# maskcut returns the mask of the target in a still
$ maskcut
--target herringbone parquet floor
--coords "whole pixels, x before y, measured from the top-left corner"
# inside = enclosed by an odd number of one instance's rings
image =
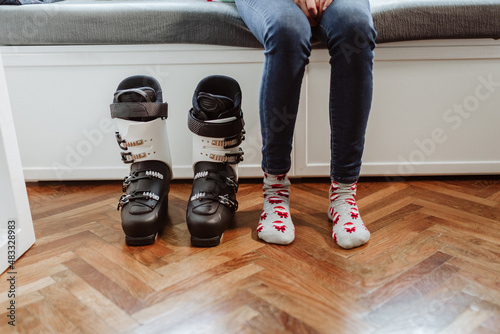
[[[255,229],[261,210],[261,186],[258,180],[242,180],[238,197],[240,206],[232,228],[225,233],[222,244],[214,248],[191,248],[185,220],[185,210],[190,192],[190,182],[175,181],[171,187],[168,223],[160,239],[153,246],[132,248],[125,245],[116,204],[122,190],[118,182],[80,182],[27,184],[37,242],[18,262],[16,328],[7,324],[6,274],[0,275],[0,333],[366,333],[500,333],[500,177],[415,178],[391,182],[380,179],[361,179],[358,188],[358,204],[364,221],[373,235],[368,245],[352,250],[342,250],[331,240],[331,226],[326,214],[328,203],[328,179],[292,180],[292,213],[296,227],[296,240],[289,246],[268,245],[257,240]]]

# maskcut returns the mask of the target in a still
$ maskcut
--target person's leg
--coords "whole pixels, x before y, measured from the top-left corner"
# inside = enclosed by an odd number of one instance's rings
[[[294,230],[292,221],[289,213],[288,198],[290,184],[286,175],[291,165],[290,155],[303,75],[310,53],[311,30],[308,20],[300,9],[292,0],[236,0],[236,4],[242,18],[250,29],[265,48],[265,61],[260,89],[259,108],[263,146],[262,151],[262,167],[265,173],[263,189],[265,198],[263,210],[258,228],[258,236],[269,243],[288,244],[294,240]]]
[[[335,0],[324,13],[321,21],[314,33],[327,43],[330,56],[331,72],[330,105],[331,141],[331,179],[337,182],[348,183],[356,182],[359,176],[365,136],[366,127],[371,106],[373,82],[372,68],[376,34],[374,29],[368,0]]]
[[[310,54],[310,46],[311,30],[307,19],[300,9],[292,0],[236,0],[236,4],[243,20],[252,32],[265,48],[265,58],[262,79],[260,88],[259,107],[263,146],[262,151],[263,155],[262,164],[264,172],[276,175],[287,173],[291,165],[290,154],[292,147],[292,140],[299,100],[300,90],[305,68]]]
[[[318,27],[315,31],[327,44],[331,59],[330,115],[331,133],[331,169],[330,206],[328,214],[333,221],[333,237],[342,248],[352,248],[362,245],[368,241],[370,234],[361,220],[355,200],[356,188],[361,166],[361,159],[364,147],[365,133],[372,99],[373,77],[372,72],[376,33],[374,29],[368,0],[335,0],[326,10]]]

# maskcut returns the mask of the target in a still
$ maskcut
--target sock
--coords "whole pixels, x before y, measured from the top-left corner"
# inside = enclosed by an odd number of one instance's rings
[[[264,173],[263,189],[264,201],[263,208],[257,230],[258,237],[268,243],[287,245],[293,241],[295,236],[295,229],[290,215],[289,204],[290,182],[286,174],[280,175],[273,175]]]
[[[359,211],[355,199],[357,183],[349,184],[338,183],[332,180],[330,191],[330,204],[328,213],[328,217],[333,221],[333,231],[332,236],[335,242],[342,248],[349,249],[360,246],[366,243],[370,237],[370,233],[359,216]]]

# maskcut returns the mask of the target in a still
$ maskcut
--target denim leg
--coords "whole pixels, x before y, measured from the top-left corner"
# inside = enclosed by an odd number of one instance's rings
[[[311,30],[308,20],[297,5],[292,0],[236,0],[236,4],[243,20],[259,41],[263,44],[265,51],[264,67],[260,89],[259,108],[263,146],[262,151],[262,167],[264,172],[275,175],[287,173],[292,165],[290,156],[292,148],[293,135],[298,108],[301,85],[311,48]]]
[[[368,0],[335,0],[324,13],[318,27],[314,29],[314,35],[322,40],[327,44],[330,56],[331,76],[329,110],[331,130],[331,179],[337,182],[350,183],[357,181],[360,171],[365,138],[365,133],[372,99],[373,83],[373,50],[375,46],[376,33],[374,29]]]

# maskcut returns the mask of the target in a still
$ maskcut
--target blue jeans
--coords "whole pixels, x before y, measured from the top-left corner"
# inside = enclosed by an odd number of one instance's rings
[[[311,52],[311,38],[316,38],[325,43],[329,51],[331,70],[329,108],[331,135],[331,180],[343,183],[351,183],[357,181],[361,166],[361,159],[364,147],[366,127],[371,106],[373,83],[373,52],[376,35],[369,6],[369,0],[334,0],[323,14],[318,26],[311,27],[304,13],[292,0],[236,0],[236,5],[243,20],[265,49],[265,58],[263,74],[260,89],[259,108],[263,147],[262,167],[264,172],[276,175],[287,173],[291,165],[290,155],[303,75]]]

